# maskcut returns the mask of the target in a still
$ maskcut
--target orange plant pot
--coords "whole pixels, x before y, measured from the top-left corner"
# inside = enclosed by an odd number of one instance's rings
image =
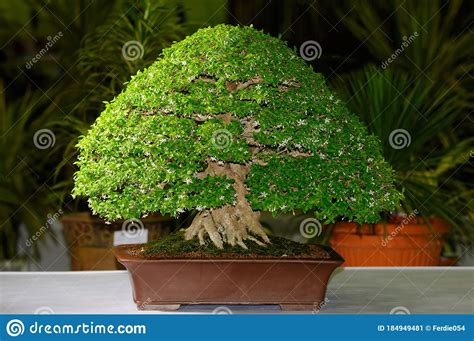
[[[385,224],[363,225],[359,227],[356,223],[342,222],[336,224],[330,240],[331,247],[345,259],[343,266],[440,266],[441,251],[445,235],[451,230],[451,226],[440,219],[436,218],[430,219],[431,227],[420,219],[411,222],[401,219],[395,219]]]

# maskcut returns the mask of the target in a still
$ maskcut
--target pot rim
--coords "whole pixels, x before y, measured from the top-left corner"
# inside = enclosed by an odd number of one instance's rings
[[[257,262],[260,263],[270,263],[274,262],[283,263],[330,263],[341,264],[345,261],[339,254],[330,247],[319,245],[317,245],[329,253],[330,258],[326,259],[322,258],[298,258],[289,256],[284,258],[272,258],[268,257],[248,258],[217,257],[201,258],[186,258],[182,257],[170,258],[148,258],[129,255],[126,251],[131,247],[135,247],[143,244],[126,244],[113,247],[113,251],[116,257],[119,262],[182,262],[222,262],[245,263]]]

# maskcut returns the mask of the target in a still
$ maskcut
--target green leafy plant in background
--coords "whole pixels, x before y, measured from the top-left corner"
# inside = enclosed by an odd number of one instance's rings
[[[27,90],[22,98],[14,101],[7,101],[3,86],[0,86],[0,160],[0,254],[0,260],[13,259],[17,256],[17,245],[20,232],[20,225],[24,224],[28,232],[27,239],[35,234],[47,221],[49,213],[53,214],[57,209],[58,201],[56,196],[48,188],[48,183],[41,183],[41,171],[48,158],[48,150],[38,149],[35,145],[35,134],[46,127],[49,121],[55,114],[54,109],[43,100],[41,94]],[[33,256],[38,256],[36,243],[31,243]],[[52,143],[48,140],[39,140],[36,134],[36,143]]]
[[[457,105],[460,97],[445,88],[422,80],[411,82],[410,76],[400,72],[396,74],[390,70],[381,71],[371,65],[363,70],[352,74],[339,82],[334,82],[342,97],[347,99],[348,106],[360,115],[367,124],[370,131],[381,138],[383,147],[383,155],[393,166],[396,172],[397,186],[405,195],[402,205],[404,211],[409,213],[416,209],[425,217],[436,215],[458,227],[461,232],[468,234],[472,230],[461,221],[465,218],[467,206],[472,190],[466,186],[465,181],[452,177],[452,173],[469,162],[470,154],[474,147],[474,138],[466,139],[456,143],[444,142],[441,138],[451,126],[466,114]],[[401,145],[396,144],[395,138],[400,138]],[[396,132],[402,128],[406,132]]]
[[[75,160],[78,136],[85,134],[90,125],[104,106],[103,101],[112,99],[121,89],[128,79],[140,69],[151,64],[160,54],[163,48],[184,36],[185,26],[180,15],[181,8],[172,1],[116,1],[107,14],[101,14],[103,18],[102,23],[86,32],[80,44],[80,48],[76,52],[78,56],[77,67],[80,85],[75,89],[75,93],[67,117],[54,123],[58,131],[64,154],[63,160],[58,163],[55,174],[58,181],[55,187],[59,194],[65,198],[70,192],[73,185],[71,172],[75,171],[70,160]]]
[[[390,1],[369,5],[365,2],[355,2],[353,14],[348,16],[343,21],[355,36],[363,42],[379,65],[367,65],[363,69],[333,80],[332,84],[351,110],[357,113],[367,125],[370,131],[379,137],[382,142],[384,158],[395,168],[398,189],[404,192],[405,198],[402,202],[402,210],[409,213],[416,209],[426,218],[434,215],[444,219],[456,227],[457,235],[464,241],[473,242],[472,215],[472,196],[473,192],[472,173],[469,169],[474,143],[474,138],[462,138],[472,127],[472,122],[467,117],[473,109],[472,92],[472,78],[467,74],[473,70],[473,54],[472,33],[455,21],[463,1],[442,2],[438,1]],[[388,59],[414,32],[418,32],[416,38],[408,44],[387,64]],[[390,20],[385,20],[387,13],[392,13]]]
[[[197,237],[203,245],[207,237],[220,249],[226,244],[246,247],[245,240],[263,244],[269,241],[258,219],[260,210],[287,212],[296,210],[313,211],[319,219],[329,222],[341,217],[362,222],[377,222],[380,218],[379,212],[394,209],[401,196],[392,186],[392,170],[381,156],[379,142],[326,86],[324,78],[315,72],[282,41],[249,27],[219,26],[203,29],[163,51],[163,56],[148,68],[134,76],[122,93],[109,103],[86,135],[79,142],[79,170],[75,176],[74,195],[88,197],[90,208],[96,213],[110,220],[136,218],[155,212],[175,214],[196,208],[199,212],[186,232],[186,239]]]
[[[389,65],[394,68],[408,72],[421,77],[425,74],[431,80],[436,81],[442,78],[452,86],[460,91],[470,81],[465,76],[471,71],[474,65],[472,58],[474,48],[472,44],[472,33],[468,28],[471,22],[461,22],[457,20],[463,5],[468,5],[462,0],[445,1],[434,0],[406,1],[402,0],[376,1],[368,2],[359,0],[350,2],[348,8],[352,7],[350,14],[343,10],[338,10],[343,22],[356,38],[361,41],[374,59],[381,63],[389,58],[412,34],[417,33],[415,41],[404,48],[402,53]]]
[[[103,23],[87,34],[81,42],[81,47],[78,52],[78,70],[84,77],[83,85],[89,94],[86,100],[93,103],[93,109],[102,109],[103,101],[112,99],[122,88],[125,83],[139,70],[150,65],[157,59],[163,48],[168,47],[173,42],[183,38],[185,32],[181,8],[171,1],[156,1],[142,0],[140,1],[117,1],[112,11],[106,15]],[[97,107],[98,103],[101,108]]]

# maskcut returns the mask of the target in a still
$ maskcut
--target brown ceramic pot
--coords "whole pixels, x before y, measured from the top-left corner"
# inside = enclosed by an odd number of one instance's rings
[[[421,219],[407,222],[407,219],[393,218],[389,223],[359,226],[354,223],[342,222],[336,224],[331,237],[330,244],[345,260],[344,266],[439,266],[441,253],[445,235],[451,230],[451,226],[440,219],[435,218],[430,219],[431,227]]]
[[[178,309],[181,304],[277,304],[284,310],[312,310],[324,302],[327,283],[331,274],[344,260],[330,248],[321,247],[327,254],[326,259],[280,258],[249,258],[227,259],[222,258],[208,259],[147,259],[130,255],[129,250],[133,245],[122,245],[114,249],[117,259],[128,269],[131,279],[133,290],[133,297],[138,309]]]

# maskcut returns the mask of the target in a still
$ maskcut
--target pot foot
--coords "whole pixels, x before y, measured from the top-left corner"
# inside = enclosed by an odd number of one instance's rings
[[[296,303],[292,304],[280,304],[280,306],[281,310],[286,311],[313,311],[314,309],[314,305],[312,304],[301,304]]]
[[[181,305],[179,304],[171,304],[167,305],[157,304],[146,302],[137,302],[137,306],[138,310],[144,311],[148,310],[169,311],[178,311]]]

